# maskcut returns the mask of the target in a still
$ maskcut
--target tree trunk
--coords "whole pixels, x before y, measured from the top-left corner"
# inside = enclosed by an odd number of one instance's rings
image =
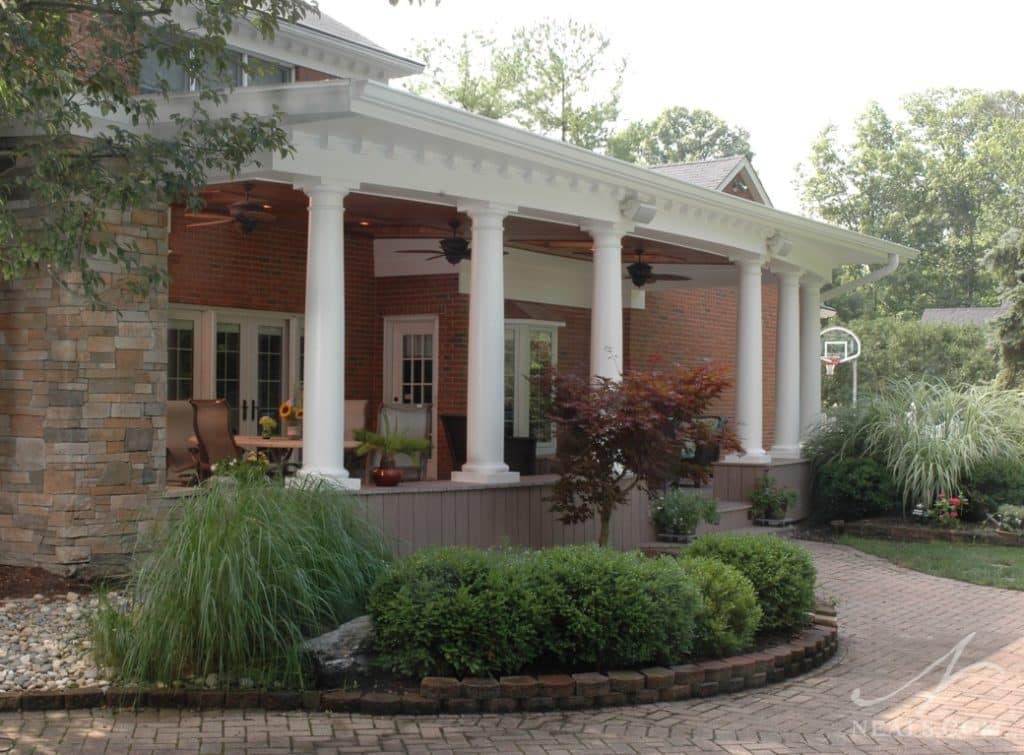
[[[602,509],[600,513],[600,527],[598,545],[605,548],[608,544],[610,533],[610,521],[612,513],[612,509]]]

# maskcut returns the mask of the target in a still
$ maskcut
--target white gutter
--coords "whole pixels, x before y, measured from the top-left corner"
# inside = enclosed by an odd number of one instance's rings
[[[882,268],[872,271],[857,279],[832,289],[822,292],[821,297],[822,302],[830,301],[858,288],[887,276],[894,272],[898,267],[900,260],[899,254],[890,252],[888,256],[888,261]]]

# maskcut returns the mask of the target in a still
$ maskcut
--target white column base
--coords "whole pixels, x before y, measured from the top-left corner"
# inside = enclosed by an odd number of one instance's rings
[[[724,463],[747,464],[767,464],[771,462],[771,456],[763,449],[753,449],[742,454],[734,453],[727,456],[721,461]]]
[[[470,465],[464,465],[462,470],[452,472],[451,478],[453,482],[478,484],[495,485],[516,483],[520,481],[520,473],[508,469],[484,468],[474,468]]]
[[[350,476],[346,469],[339,470],[335,469],[305,468],[305,467],[296,472],[296,477],[305,480],[321,482],[331,487],[343,490],[358,490],[361,486],[361,480]]]
[[[788,446],[781,446],[775,445],[770,450],[770,454],[772,458],[787,459],[796,459],[800,458],[801,454],[800,446],[796,445]]]

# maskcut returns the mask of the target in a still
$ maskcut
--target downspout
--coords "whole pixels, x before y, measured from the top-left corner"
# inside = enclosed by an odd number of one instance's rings
[[[900,259],[898,254],[890,252],[888,256],[888,261],[884,266],[876,270],[872,271],[861,277],[837,287],[821,292],[821,301],[825,302],[841,296],[851,291],[889,275],[895,271],[899,265]]]

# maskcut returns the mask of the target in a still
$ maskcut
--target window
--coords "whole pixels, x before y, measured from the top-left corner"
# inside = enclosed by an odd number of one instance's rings
[[[537,440],[537,455],[552,455],[555,451],[555,438],[551,424],[544,418],[542,402],[531,391],[530,378],[557,363],[557,329],[564,323],[507,320],[505,330],[505,373],[504,377],[505,423],[505,435],[515,437],[532,437]]]
[[[248,68],[245,86],[258,86],[288,83],[292,82],[292,71],[290,67],[251,55],[247,55]]]
[[[219,72],[212,64],[206,67],[202,74],[207,84],[215,88],[271,85],[293,82],[293,68],[277,62],[238,51],[228,51],[225,61],[227,67]],[[168,61],[160,62],[155,51],[149,50],[141,65],[139,90],[141,94],[161,94],[161,81],[166,81],[169,93],[195,91],[199,83],[189,77],[183,66]]]
[[[195,324],[193,320],[179,319],[171,319],[168,323],[168,369],[167,396],[168,400],[185,400],[193,397],[194,362],[195,350]]]

